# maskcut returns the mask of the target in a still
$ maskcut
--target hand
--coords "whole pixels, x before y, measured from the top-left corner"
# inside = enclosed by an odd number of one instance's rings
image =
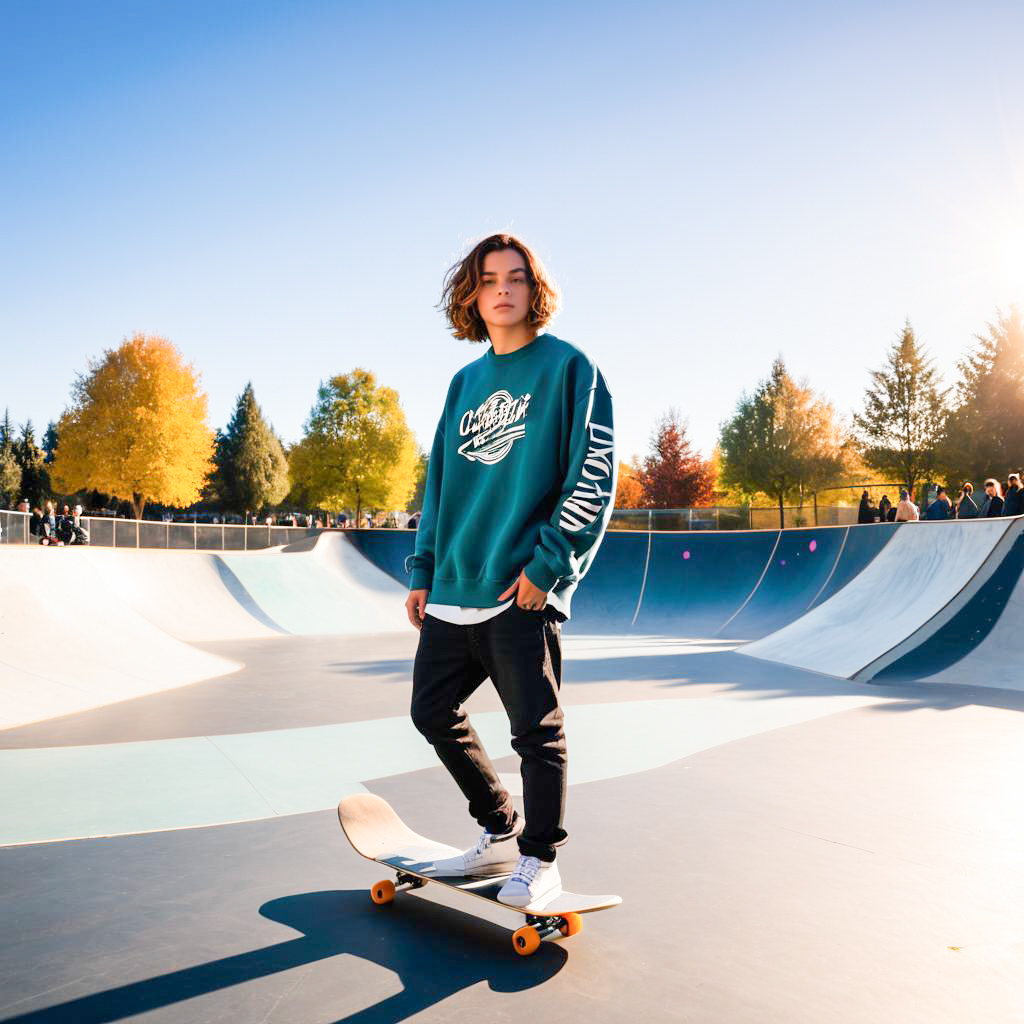
[[[502,601],[515,592],[518,606],[525,609],[541,609],[546,605],[547,592],[536,586],[529,580],[522,570],[516,581],[499,596],[498,600]]]
[[[405,605],[410,622],[418,629],[422,628],[423,619],[425,615],[425,606],[427,602],[428,589],[417,589],[410,592]]]

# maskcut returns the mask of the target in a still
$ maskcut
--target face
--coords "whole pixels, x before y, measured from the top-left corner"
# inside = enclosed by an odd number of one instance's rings
[[[531,291],[525,260],[519,252],[513,249],[488,252],[484,257],[481,276],[481,286],[476,300],[479,314],[486,325],[507,328],[516,326],[526,321],[530,309]]]

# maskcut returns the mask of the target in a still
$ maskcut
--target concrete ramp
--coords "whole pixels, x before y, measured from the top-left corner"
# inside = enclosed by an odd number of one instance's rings
[[[225,554],[197,551],[4,546],[0,556],[0,728],[10,728],[228,675],[242,665],[191,646],[198,643],[278,637],[287,634],[349,635],[409,630],[404,610],[405,589],[364,558],[342,535],[325,533],[304,549]]]
[[[882,683],[897,683],[912,680],[1024,690],[1024,676],[1019,670],[1024,654],[1024,519],[1013,523],[993,553],[991,570],[983,579],[966,602],[956,602],[955,613],[944,617],[928,635],[896,652],[897,656],[876,667],[872,680]]]
[[[902,526],[880,552],[843,589],[789,625],[742,648],[745,655],[836,676],[865,678],[884,663],[884,659],[916,635],[920,638],[941,613],[949,614],[973,595],[972,581],[991,573],[1002,556],[1002,549],[991,558],[1012,524],[1009,519],[950,522],[923,522]]]
[[[344,635],[406,631],[411,628],[403,608],[408,591],[366,558],[340,533],[325,533],[310,550],[289,552],[276,549],[258,552],[224,554],[219,557],[263,614],[286,632],[297,635]]]
[[[242,665],[191,647],[156,626],[135,608],[116,585],[117,573],[107,573],[116,560],[99,557],[113,552],[34,548],[8,548],[3,551],[3,585],[0,589],[0,729],[85,710],[229,674]]]

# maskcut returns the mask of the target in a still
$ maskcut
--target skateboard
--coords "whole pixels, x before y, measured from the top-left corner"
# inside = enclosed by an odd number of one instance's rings
[[[437,860],[457,855],[462,851],[426,838],[412,831],[385,800],[372,794],[357,794],[342,799],[338,807],[339,821],[348,840],[358,854],[396,871],[396,879],[379,881],[370,890],[371,899],[377,906],[392,903],[397,892],[418,889],[431,882],[480,898],[494,905],[525,915],[526,923],[512,935],[515,952],[525,957],[536,952],[542,940],[557,934],[566,938],[582,931],[582,915],[618,905],[623,901],[616,895],[580,895],[564,891],[552,900],[522,907],[501,903],[496,897],[509,874],[479,878],[430,875],[430,866]]]

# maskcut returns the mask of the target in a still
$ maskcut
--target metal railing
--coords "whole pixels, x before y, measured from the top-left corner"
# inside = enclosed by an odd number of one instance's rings
[[[742,506],[675,509],[617,509],[613,511],[609,526],[609,530],[634,530],[666,532],[750,530],[779,529],[779,507],[758,507]],[[856,524],[858,508],[843,506],[804,505],[783,508],[783,524],[785,529],[818,526],[833,526]]]
[[[260,550],[291,543],[318,532],[316,528],[257,525],[186,523],[120,519],[94,516],[81,516],[81,523],[88,533],[90,545],[100,547],[181,550]],[[0,511],[0,543],[9,544],[38,543],[29,530],[30,515],[15,511]]]
[[[120,548],[233,551],[260,550],[288,544],[320,532],[316,527],[183,523],[82,516],[92,546]],[[674,532],[779,529],[779,508],[711,507],[676,509],[614,509],[609,525],[609,530]],[[856,506],[784,507],[783,518],[785,528],[855,524],[857,519]],[[29,532],[29,516],[21,512],[0,510],[0,544],[27,544],[36,542]]]

